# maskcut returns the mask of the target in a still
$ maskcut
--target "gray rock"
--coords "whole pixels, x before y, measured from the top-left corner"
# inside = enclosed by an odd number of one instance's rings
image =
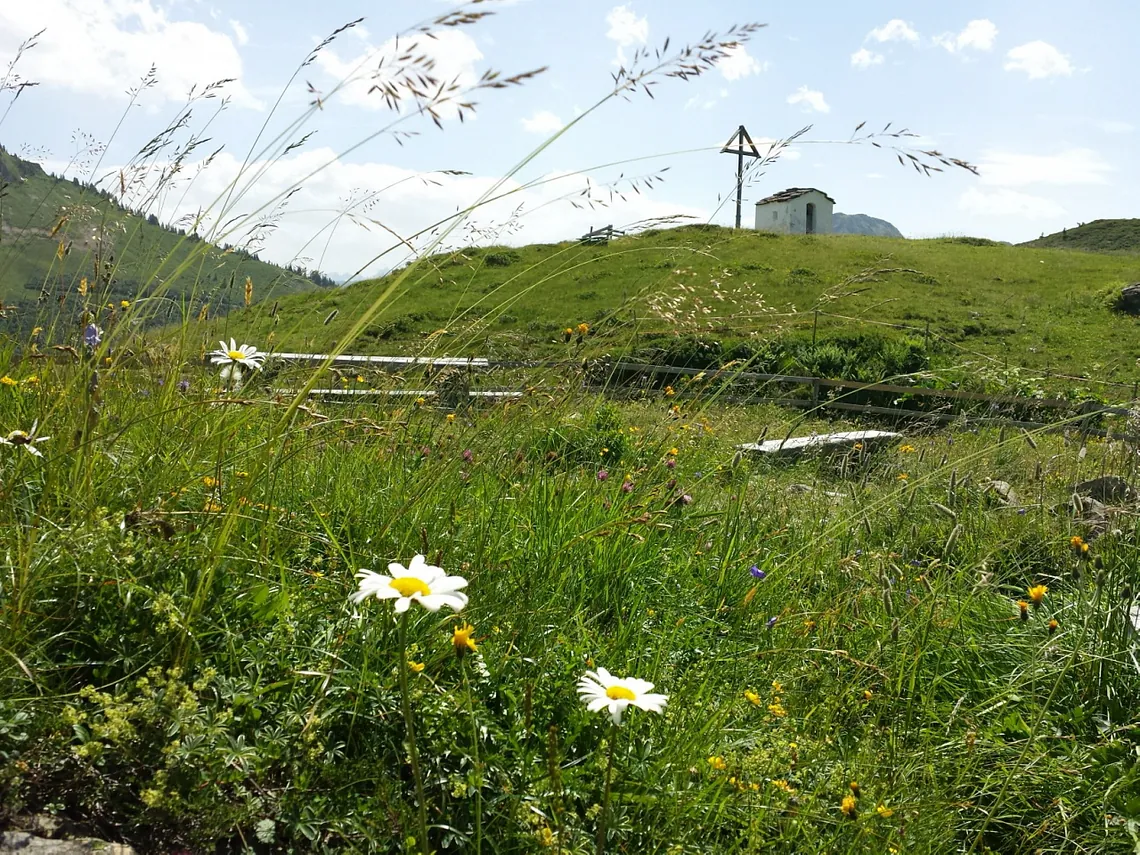
[[[1123,479],[1119,477],[1110,475],[1088,480],[1075,485],[1071,488],[1072,492],[1078,495],[1092,498],[1101,503],[1119,505],[1134,502],[1140,497],[1136,489]]]
[[[19,831],[0,832],[0,854],[17,853],[21,855],[91,855],[96,852],[102,855],[136,855],[132,847],[122,844],[116,844],[90,838],[82,838],[63,840],[55,840],[39,837],[27,832]]]
[[[1136,315],[1140,315],[1140,283],[1134,283],[1123,287],[1121,293],[1117,300],[1116,308],[1120,311]]]
[[[1020,506],[1019,498],[1009,483],[1001,480],[991,480],[983,483],[983,489],[996,495],[1006,505],[1012,507]]]

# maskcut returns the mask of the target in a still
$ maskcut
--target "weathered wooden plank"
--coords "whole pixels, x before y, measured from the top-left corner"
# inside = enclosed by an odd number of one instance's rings
[[[341,354],[331,357],[332,363],[365,364],[398,367],[420,366],[433,367],[452,367],[489,368],[491,363],[485,358],[465,357],[419,357],[397,356],[365,356],[345,354]],[[331,359],[327,354],[314,354],[280,352],[268,354],[267,359],[278,359],[287,361],[320,363]]]
[[[764,441],[760,443],[749,443],[737,445],[737,449],[750,453],[793,456],[816,450],[843,448],[853,448],[858,444],[864,450],[903,438],[901,434],[893,432],[873,430],[863,430],[826,434],[814,434],[806,436]]]

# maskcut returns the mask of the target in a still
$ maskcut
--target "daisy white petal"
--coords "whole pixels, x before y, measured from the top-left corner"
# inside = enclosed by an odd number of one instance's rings
[[[369,570],[362,570],[356,575],[360,582],[360,591],[352,596],[355,602],[365,598],[371,593],[381,599],[396,599],[394,610],[401,614],[407,611],[413,601],[434,613],[445,606],[457,612],[467,605],[468,597],[458,590],[467,586],[465,578],[448,576],[441,568],[426,564],[424,556],[417,554],[407,567],[398,562],[388,563],[389,577]]]
[[[589,712],[597,712],[606,709],[615,725],[620,727],[624,711],[631,705],[650,712],[661,712],[667,701],[667,695],[649,693],[654,684],[637,678],[618,678],[603,668],[598,668],[596,672],[589,670],[578,682],[578,692]]]

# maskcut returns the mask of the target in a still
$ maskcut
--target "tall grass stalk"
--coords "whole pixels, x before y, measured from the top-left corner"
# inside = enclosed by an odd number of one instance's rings
[[[398,667],[400,695],[405,731],[405,745],[411,768],[415,786],[419,830],[418,849],[423,855],[427,855],[431,852],[427,814],[427,808],[415,731],[415,722],[412,710],[408,685],[408,668],[407,627],[410,616],[410,609],[401,615],[398,634],[399,658]]]

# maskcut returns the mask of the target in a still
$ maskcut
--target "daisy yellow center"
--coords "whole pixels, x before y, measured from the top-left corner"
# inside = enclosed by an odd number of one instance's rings
[[[19,430],[13,430],[8,437],[8,441],[17,444],[27,443],[29,440],[29,436],[26,432]]]
[[[635,700],[636,696],[631,690],[623,686],[615,685],[607,688],[606,693],[607,697],[612,700],[622,700],[631,701]]]
[[[241,360],[245,358],[245,354],[241,351],[235,350],[229,350],[228,353],[228,357],[233,360]]]
[[[397,591],[403,597],[410,597],[416,595],[425,596],[430,595],[431,591],[428,585],[421,580],[413,577],[399,577],[394,579],[390,583],[390,587]]]

